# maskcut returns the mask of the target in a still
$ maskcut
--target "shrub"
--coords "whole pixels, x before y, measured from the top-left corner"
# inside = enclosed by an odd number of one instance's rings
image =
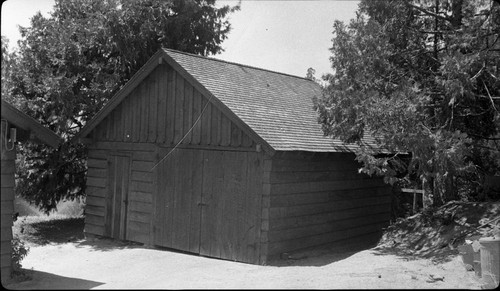
[[[21,270],[21,261],[25,258],[29,251],[29,247],[27,247],[25,243],[16,235],[12,240],[12,269],[13,267],[12,274],[14,275],[22,273]]]

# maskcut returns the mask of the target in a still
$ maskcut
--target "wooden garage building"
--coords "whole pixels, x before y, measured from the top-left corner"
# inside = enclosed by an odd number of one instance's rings
[[[323,136],[311,98],[321,94],[320,86],[308,79],[166,49],[158,51],[84,128],[75,140],[88,143],[87,201],[85,231],[89,233],[177,249],[207,256],[258,264],[263,264],[282,253],[336,242],[349,244],[356,240],[364,240],[387,224],[390,216],[390,189],[381,180],[358,174],[352,147]]]
[[[6,101],[2,100],[1,103],[1,261],[1,276],[2,286],[9,280],[12,269],[11,261],[12,249],[11,243],[12,237],[12,233],[14,202],[14,191],[15,181],[14,177],[15,169],[16,150],[14,144],[17,141],[23,142],[29,140],[36,142],[44,143],[53,147],[57,147],[62,140],[52,131],[44,127],[34,119],[18,110]]]

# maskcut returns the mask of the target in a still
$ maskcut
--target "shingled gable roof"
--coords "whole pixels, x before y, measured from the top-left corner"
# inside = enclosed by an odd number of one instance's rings
[[[163,49],[156,53],[126,85],[106,105],[87,125],[77,137],[84,137],[114,108],[127,96],[135,86],[151,72],[163,59],[203,93],[212,96],[211,101],[255,139],[262,144],[264,148],[273,151],[347,152],[355,150],[356,145],[347,145],[338,140],[325,137],[317,120],[317,114],[313,109],[312,98],[321,96],[321,88],[317,83],[304,78],[201,56],[190,54],[168,49]],[[374,143],[372,139],[365,139],[366,145],[375,148]]]
[[[1,105],[1,117],[6,120],[12,125],[19,129],[25,131],[29,135],[33,134],[35,139],[50,146],[55,148],[62,142],[62,138],[49,129],[44,127],[37,121],[31,117],[20,111],[6,101],[2,100]]]

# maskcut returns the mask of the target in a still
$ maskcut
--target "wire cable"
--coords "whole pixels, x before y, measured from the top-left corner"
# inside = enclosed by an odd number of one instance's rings
[[[210,103],[211,99],[212,99],[213,95],[210,95],[210,97],[208,101],[205,105],[202,111],[196,120],[191,127],[179,142],[157,163],[150,169],[150,173],[152,171],[176,149],[182,142],[193,129],[199,121],[201,118],[206,109]]]

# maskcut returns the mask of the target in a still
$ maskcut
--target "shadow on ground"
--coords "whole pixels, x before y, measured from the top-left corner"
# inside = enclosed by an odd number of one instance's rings
[[[267,265],[284,267],[289,266],[313,266],[318,267],[327,265],[346,259],[359,252],[370,249],[376,246],[382,234],[381,232],[376,232],[374,233],[337,242],[320,246],[283,254],[279,258],[275,258],[269,261]]]
[[[75,247],[90,247],[94,251],[101,251],[103,252],[121,249],[146,248],[142,245],[144,244],[127,241],[116,240],[111,238],[99,237],[92,236],[76,242]]]
[[[45,272],[36,271],[32,270],[27,270],[23,269],[23,272],[27,273],[31,278],[30,280],[21,282],[12,282],[4,287],[11,290],[62,290],[79,289],[77,290],[85,289],[89,289],[105,284],[100,282],[68,277],[61,276]]]
[[[29,243],[39,245],[43,245],[53,243],[59,244],[77,240],[84,238],[83,230],[84,226],[84,217],[56,219],[48,219],[36,217],[19,217],[19,221],[14,224],[14,235],[18,235],[20,238]]]
[[[32,216],[30,217],[19,217],[19,221],[15,222],[13,230],[14,234],[29,244],[34,245],[61,244],[71,242],[75,243],[75,247],[91,247],[92,250],[99,251],[108,251],[118,249],[140,247],[142,244],[132,242],[116,240],[108,238],[92,236],[86,237],[84,230],[84,217],[65,217],[53,218],[41,216]]]
[[[458,247],[463,244],[467,238],[491,236],[494,232],[498,232],[500,228],[500,219],[493,223],[486,223],[500,216],[500,202],[485,202],[481,203],[453,201],[439,208],[428,208],[427,210],[405,219],[401,219],[384,229],[382,233],[344,241],[343,245],[349,245],[349,248],[341,247],[334,245],[291,254],[281,258],[271,261],[269,265],[282,266],[321,266],[345,259],[360,251],[372,249],[375,255],[394,255],[403,260],[428,259],[436,263],[445,263],[450,261],[459,254]]]

